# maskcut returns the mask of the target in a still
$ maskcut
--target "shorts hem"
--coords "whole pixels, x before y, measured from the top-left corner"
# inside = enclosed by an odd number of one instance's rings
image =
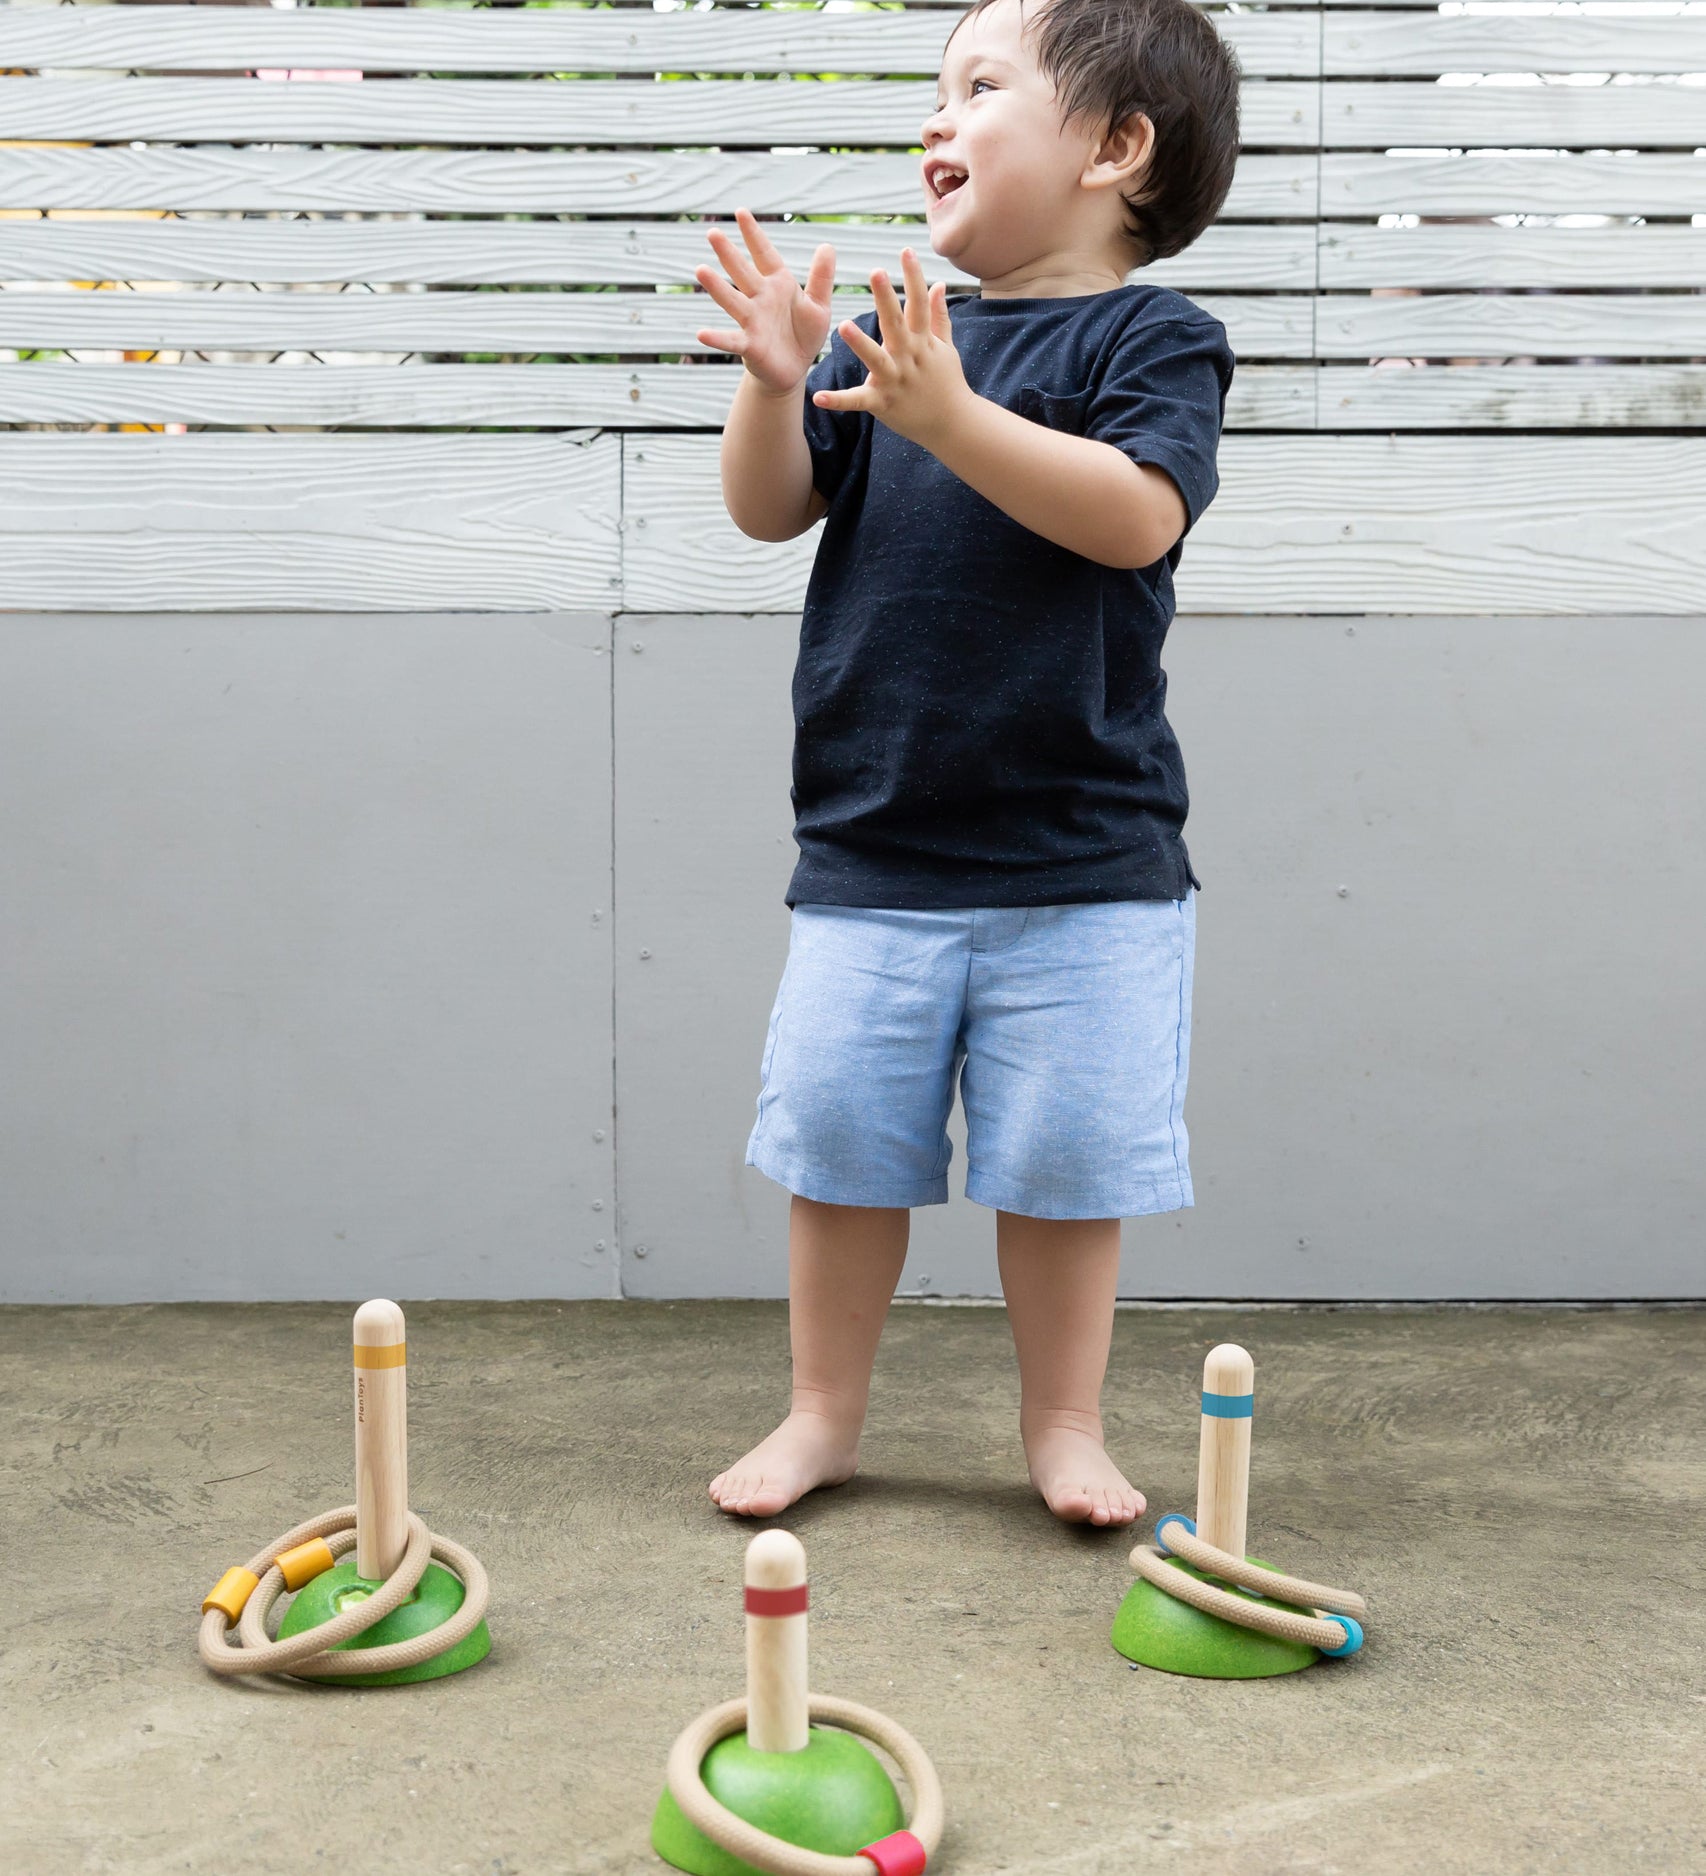
[[[965,1190],[967,1199],[984,1207],[1047,1220],[1065,1220],[1139,1217],[1194,1207],[1194,1195],[1189,1178],[1149,1181],[1140,1191],[1128,1188],[1109,1194],[1104,1198],[1069,1198],[1029,1193],[1017,1181],[969,1172]]]
[[[905,1208],[948,1203],[949,1194],[946,1174],[936,1179],[883,1190],[871,1183],[843,1180],[822,1174],[818,1169],[780,1157],[773,1157],[750,1147],[744,1162],[792,1193],[819,1203],[878,1208]]]

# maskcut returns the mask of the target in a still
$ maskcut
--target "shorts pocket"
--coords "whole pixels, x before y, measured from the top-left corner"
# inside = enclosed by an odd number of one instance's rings
[[[788,984],[789,970],[785,962],[770,1018],[760,1068],[760,1085],[757,1101],[758,1120],[761,1124],[770,1089],[771,1070],[779,1036]]]

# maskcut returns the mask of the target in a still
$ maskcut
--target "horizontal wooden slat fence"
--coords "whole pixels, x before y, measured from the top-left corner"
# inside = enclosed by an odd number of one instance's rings
[[[401,213],[452,215],[731,215],[739,204],[759,214],[909,216],[920,207],[918,157],[855,151],[826,154],[715,149],[686,153],[632,148],[605,152],[396,152],[380,150],[110,149],[90,152],[39,147],[5,152],[6,196],[55,212],[140,210]],[[1315,218],[1318,159],[1313,151],[1242,157],[1222,220]]]
[[[470,587],[465,604],[522,607],[573,590],[573,604],[689,612],[798,604],[810,545],[744,542],[721,515],[714,456],[738,370],[695,336],[727,319],[693,284],[708,219],[751,206],[797,268],[822,238],[837,244],[839,313],[867,306],[867,277],[910,240],[958,291],[976,284],[926,250],[916,144],[958,5],[772,7],[14,4],[0,6],[0,426],[0,549],[10,604],[41,607],[227,606],[246,589],[236,573],[161,598],[185,541],[211,538],[207,490],[275,445],[208,432],[304,427],[397,434],[320,439],[315,464],[382,443],[401,486],[424,489],[451,430],[601,433],[600,448],[575,445],[577,502],[607,523],[614,565],[588,571],[573,528],[539,552],[574,575]],[[1225,493],[1194,540],[1181,600],[1194,610],[1584,610],[1634,582],[1652,612],[1706,607],[1706,531],[1690,524],[1706,458],[1706,14],[1687,2],[1596,9],[1313,2],[1210,10],[1242,61],[1244,156],[1221,222],[1154,274],[1223,318],[1240,358],[1223,458]],[[443,604],[457,554],[415,562],[394,531],[395,502],[355,473],[338,478],[340,523],[388,566],[357,572],[351,547],[290,588],[302,606]],[[149,443],[150,516],[175,553],[142,580],[123,574],[137,535],[115,508],[129,439],[29,435],[38,428],[187,430]],[[1576,527],[1566,553],[1519,553],[1524,534],[1547,535],[1545,488],[1590,505],[1617,463],[1619,525]],[[701,551],[649,560],[634,491],[666,486]],[[273,551],[238,504],[220,565]],[[531,463],[539,435],[482,436],[483,461]],[[525,484],[493,467],[485,511]],[[1276,514],[1296,530],[1294,552],[1270,536]],[[1665,432],[1631,453],[1622,431]]]
[[[818,73],[829,69],[880,74],[934,73],[958,9],[936,5],[903,12],[755,11],[658,12],[626,5],[606,11],[454,12],[440,7],[407,14],[326,7],[285,10],[94,6],[18,12],[0,47],[7,63],[36,69],[70,67],[156,73],[219,72],[251,66],[345,68],[394,74],[441,70],[462,74],[655,73]],[[1320,33],[1311,9],[1223,15],[1220,22],[1247,72],[1255,76],[1308,76],[1320,71]]]
[[[434,285],[694,285],[694,269],[709,251],[702,227],[676,222],[532,222],[168,221],[121,223],[84,220],[14,225],[5,231],[6,267],[11,280],[58,282],[116,269],[133,280],[212,282],[233,278],[293,283],[410,282]],[[1318,259],[1315,232],[1308,224],[1224,224],[1211,229],[1184,254],[1154,263],[1153,277],[1187,291],[1214,287],[1250,290],[1310,290]],[[839,281],[846,286],[867,282],[872,267],[893,264],[895,237],[889,227],[853,227],[835,230]],[[782,226],[772,239],[796,270],[806,267],[819,237],[809,224]],[[938,259],[931,271],[964,293],[976,281]],[[1706,230],[1686,230],[1688,258],[1699,272],[1695,243],[1706,239]],[[1684,264],[1680,247],[1671,269]]]
[[[1261,592],[1274,612],[1409,612],[1419,570],[1439,611],[1486,612],[1489,569],[1496,569],[1500,610],[1550,613],[1672,610],[1679,592],[1699,590],[1701,517],[1706,514],[1706,454],[1694,440],[1612,436],[1587,453],[1572,438],[1532,438],[1498,465],[1499,487],[1488,486],[1485,443],[1477,437],[1416,435],[1301,439],[1243,436],[1233,440],[1214,530],[1205,529],[1188,554],[1198,590]],[[672,612],[684,563],[695,566],[694,587],[719,612],[787,610],[803,586],[813,543],[809,537],[777,550],[733,534],[722,517],[713,441],[691,436],[633,438],[627,451],[624,499],[626,604],[638,611]]]

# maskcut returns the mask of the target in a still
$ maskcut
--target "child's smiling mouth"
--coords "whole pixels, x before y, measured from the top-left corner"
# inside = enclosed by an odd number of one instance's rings
[[[931,157],[924,165],[924,179],[931,207],[959,188],[969,179],[967,172],[962,166]]]

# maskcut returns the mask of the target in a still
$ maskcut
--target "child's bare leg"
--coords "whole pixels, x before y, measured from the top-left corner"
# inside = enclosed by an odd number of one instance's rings
[[[997,1212],[998,1261],[1021,1377],[1021,1430],[1031,1480],[1058,1517],[1102,1526],[1133,1523],[1145,1507],[1145,1497],[1131,1486],[1104,1451],[1099,1402],[1111,1342],[1120,1242],[1120,1220],[1050,1220]]]
[[[795,1195],[790,1213],[790,1335],[793,1360],[792,1411],[772,1434],[709,1484],[710,1496],[726,1512],[759,1517],[773,1516],[815,1487],[845,1482],[855,1471],[873,1363],[883,1323],[905,1261],[910,1219],[908,1210],[822,1204]]]

